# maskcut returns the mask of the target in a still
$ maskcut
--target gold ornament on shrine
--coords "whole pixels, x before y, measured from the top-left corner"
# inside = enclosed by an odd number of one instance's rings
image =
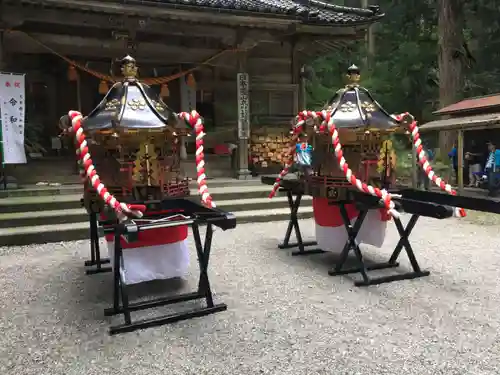
[[[347,81],[345,87],[336,92],[324,109],[329,112],[338,133],[339,140],[342,145],[343,156],[348,160],[350,169],[363,181],[377,187],[389,187],[395,182],[396,154],[390,137],[394,132],[406,129],[408,119],[404,117],[400,122],[392,116],[376,101],[368,90],[360,85],[361,77],[360,70],[357,66],[353,65],[348,68],[346,77]],[[347,188],[351,184],[345,180],[345,173],[339,168],[339,164],[332,145],[332,137],[330,132],[320,132],[314,131],[314,127],[308,126],[307,130],[314,148],[312,156],[313,163],[310,178],[312,186],[316,186],[318,196],[332,197],[332,189],[336,190],[333,196],[343,199]]]
[[[139,201],[189,195],[188,178],[180,175],[180,150],[178,137],[187,135],[190,130],[180,126],[177,116],[150,87],[137,79],[137,68],[135,59],[127,55],[122,61],[123,80],[116,83],[109,89],[101,102],[82,122],[94,162],[106,187],[120,200]],[[87,200],[94,196],[89,191]],[[104,80],[101,88],[108,84]]]

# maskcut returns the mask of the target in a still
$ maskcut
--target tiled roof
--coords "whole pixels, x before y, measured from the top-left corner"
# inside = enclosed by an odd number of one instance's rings
[[[500,113],[493,113],[487,114],[460,117],[441,120],[437,120],[423,124],[419,128],[421,132],[430,131],[445,131],[457,129],[470,130],[488,128],[492,129],[494,128],[498,128],[500,123]]]
[[[439,110],[434,112],[433,114],[442,115],[459,112],[468,111],[476,111],[493,107],[500,107],[500,94],[493,94],[495,95],[482,96],[463,100],[459,102],[443,108]]]
[[[261,13],[264,16],[270,16],[274,15],[289,18],[297,19],[306,24],[345,25],[350,25],[371,23],[383,17],[383,14],[379,11],[378,7],[371,7],[367,9],[352,8],[331,4],[324,1],[312,0],[231,0],[159,0],[155,1],[147,1],[141,2],[145,5],[156,3],[162,3],[166,5],[179,6],[191,6],[203,9],[204,8],[208,11],[231,11]]]

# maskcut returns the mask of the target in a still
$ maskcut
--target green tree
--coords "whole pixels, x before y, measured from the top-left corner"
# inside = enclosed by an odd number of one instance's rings
[[[362,71],[362,84],[373,92],[378,101],[389,111],[394,113],[409,111],[422,121],[429,119],[435,104],[438,92],[437,85],[437,11],[433,1],[409,0],[403,2],[383,0],[378,3],[386,14],[385,18],[377,25],[374,32],[376,49],[370,69]],[[353,63],[361,65],[366,55],[366,46],[362,40],[351,44],[348,48],[320,58],[313,65],[316,76],[308,85],[309,106],[316,107],[324,104],[343,83],[343,75],[348,66]]]

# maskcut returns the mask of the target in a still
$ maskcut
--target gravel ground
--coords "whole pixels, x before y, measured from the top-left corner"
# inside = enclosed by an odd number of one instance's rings
[[[0,248],[0,374],[72,375],[93,374],[170,374],[174,375],[209,374],[308,374],[369,374],[499,374],[500,362],[499,314],[500,288],[499,274],[500,262],[496,227],[479,226],[453,219],[445,221],[422,220],[412,236],[413,244],[421,265],[432,272],[430,277],[365,288],[354,288],[349,277],[329,277],[326,272],[333,260],[331,253],[293,258],[288,252],[275,248],[285,231],[286,223],[247,224],[227,233],[216,231],[211,262],[211,281],[217,300],[228,304],[228,311],[197,319],[112,337],[107,334],[108,321],[101,311],[110,304],[111,284],[110,274],[85,276],[81,265],[88,253],[88,243],[84,241],[27,247]],[[374,259],[387,256],[397,241],[396,230],[391,226],[384,249],[366,248],[366,255]],[[313,235],[312,220],[302,223],[306,238]],[[191,277],[187,284],[196,284],[195,278]]]

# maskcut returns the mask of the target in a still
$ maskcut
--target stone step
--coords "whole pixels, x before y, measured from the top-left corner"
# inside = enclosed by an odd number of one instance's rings
[[[0,199],[0,214],[7,213],[28,212],[54,210],[68,210],[80,208],[80,201],[82,194],[80,189],[80,193],[76,194],[49,195],[45,196],[27,196],[9,197]],[[208,188],[215,202],[237,199],[266,198],[271,190],[270,186],[256,183],[248,184],[239,183],[226,187],[220,187]],[[192,190],[191,193],[195,200],[198,195],[197,190]]]
[[[17,246],[76,240],[89,238],[89,225],[87,221],[83,220],[82,221],[71,223],[38,225],[34,226],[16,227],[6,228],[0,229],[0,243],[4,246]],[[238,225],[246,223],[281,221],[285,221],[289,219],[289,209],[286,207],[277,209],[253,210],[235,212]],[[313,214],[312,206],[302,207],[298,218],[311,218]]]
[[[81,184],[67,184],[69,185],[51,186],[46,186],[28,185],[19,189],[5,190],[0,190],[0,198],[8,198],[45,196],[64,195],[81,194],[83,188]],[[219,178],[211,180],[207,180],[207,182],[209,189],[214,188],[238,186],[251,186],[262,185],[260,178],[253,178],[249,180],[239,180],[228,178]],[[190,189],[197,190],[196,181],[195,180],[190,183]]]
[[[14,212],[0,213],[0,229],[25,227],[30,226],[36,226],[42,223],[46,225],[68,224],[73,223],[83,222],[87,220],[88,216],[86,212],[82,207],[77,208],[44,210],[40,211]],[[266,198],[259,198],[224,200],[216,202],[218,207],[227,212],[232,212],[268,210],[288,208],[287,197],[277,196],[272,199]],[[303,197],[301,206],[312,206],[312,199],[309,197]]]

